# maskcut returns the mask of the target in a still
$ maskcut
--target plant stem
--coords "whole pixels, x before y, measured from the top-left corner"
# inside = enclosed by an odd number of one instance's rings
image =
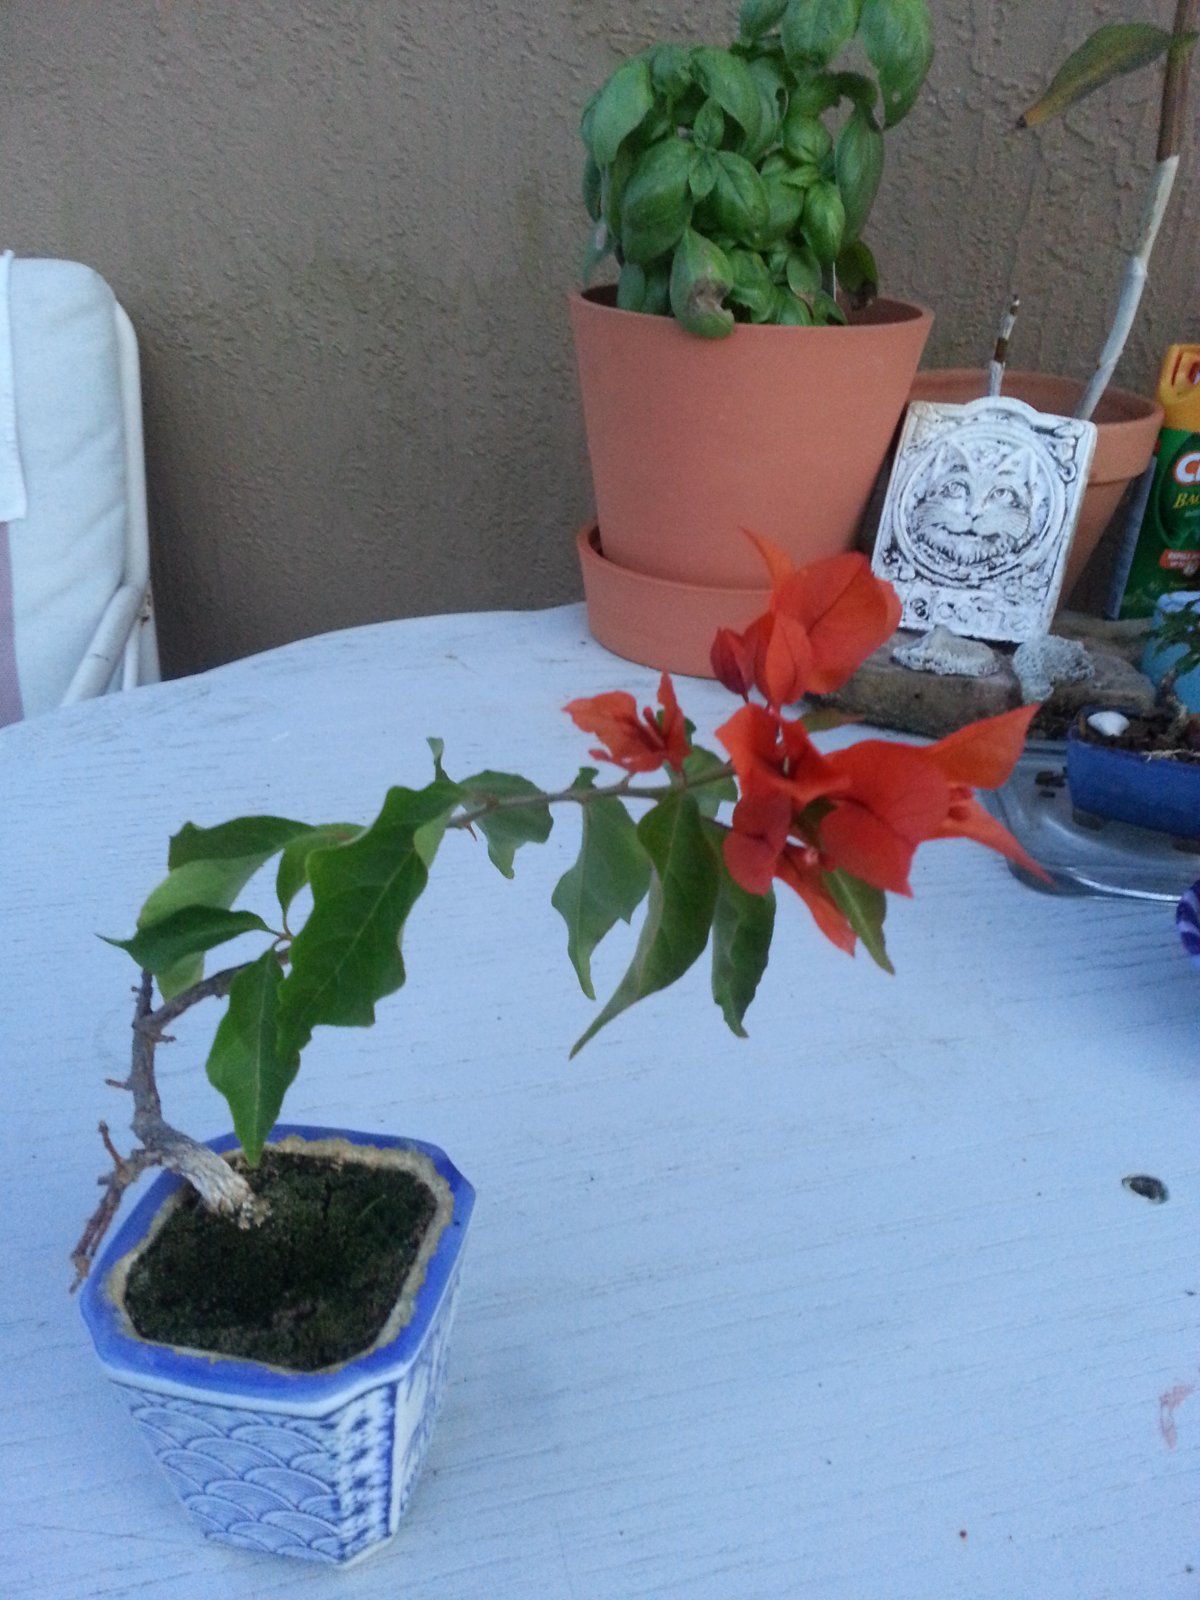
[[[591,788],[571,786],[559,791],[540,791],[527,795],[493,797],[473,808],[453,816],[447,824],[448,828],[468,828],[477,821],[498,811],[541,805],[572,803],[585,806],[599,799],[614,797],[656,801],[681,791],[690,791],[724,781],[734,775],[732,763],[724,763],[691,780],[682,774],[678,782],[664,786],[639,786],[632,783],[630,775],[613,785]]]
[[[1133,250],[1127,261],[1113,323],[1094,372],[1081,397],[1075,415],[1082,420],[1090,419],[1105,391],[1127,343],[1148,276],[1149,261],[1173,188],[1178,167],[1189,75],[1190,45],[1183,41],[1194,28],[1200,0],[1177,0],[1173,32],[1176,42],[1168,51],[1164,76],[1155,167]]]
[[[124,1158],[112,1144],[106,1123],[100,1122],[100,1134],[113,1164],[111,1171],[100,1178],[103,1196],[86,1225],[71,1258],[76,1272],[73,1289],[86,1277],[99,1246],[114,1217],[125,1189],[151,1167],[162,1166],[179,1174],[196,1190],[204,1204],[246,1228],[261,1220],[266,1210],[245,1178],[216,1153],[164,1121],[155,1073],[155,1047],[163,1039],[162,1026],[201,998],[226,992],[239,967],[216,974],[154,1011],[151,1005],[153,977],[143,970],[135,1005],[130,1077],[124,1085],[132,1095],[135,1108],[130,1127],[142,1145]]]

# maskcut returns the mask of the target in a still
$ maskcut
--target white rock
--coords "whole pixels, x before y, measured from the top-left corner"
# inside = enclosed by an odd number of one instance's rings
[[[1044,701],[1050,697],[1055,684],[1083,681],[1094,676],[1094,665],[1084,644],[1052,635],[1045,635],[1022,643],[1013,655],[1012,664],[1021,688],[1023,703],[1028,704]]]
[[[989,646],[976,640],[964,638],[939,625],[923,636],[893,649],[892,658],[899,664],[912,670],[931,672],[937,675],[981,678],[993,674],[997,667],[997,656]]]
[[[1111,710],[1094,712],[1087,719],[1087,726],[1105,737],[1116,738],[1125,733],[1130,725],[1129,719],[1119,712]]]

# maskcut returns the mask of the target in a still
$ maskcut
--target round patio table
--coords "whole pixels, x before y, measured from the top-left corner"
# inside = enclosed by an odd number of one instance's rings
[[[481,840],[449,838],[406,934],[407,988],[383,1004],[374,1030],[320,1030],[285,1107],[290,1120],[412,1135],[441,1144],[479,1189],[443,1412],[422,1481],[395,1543],[346,1573],[207,1544],[187,1521],[99,1370],[68,1288],[68,1257],[106,1164],[95,1127],[104,1116],[127,1148],[128,1098],[103,1084],[126,1071],[133,969],[94,933],[127,934],[177,827],[259,810],[317,821],[371,818],[389,784],[428,781],[427,735],[442,735],[451,773],[496,766],[559,785],[573,777],[589,743],[560,711],[567,698],[625,686],[649,702],[656,678],[591,643],[580,608],[404,621],[312,639],[207,674],[62,711],[0,733],[0,870],[7,935],[0,984],[4,1188],[0,1501],[6,1593],[27,1600],[266,1600],[414,1596],[440,1600],[659,1600],[1183,1600],[1196,1594],[1200,1402],[1197,1091],[1200,978],[1186,964],[1163,906],[1031,893],[984,850],[951,842],[921,852],[912,902],[893,902],[888,925],[897,978],[835,952],[789,896],[745,1043],[725,1031],[701,963],[675,988],[625,1013],[570,1063],[567,1050],[595,1011],[576,985],[549,892],[577,850],[578,816],[560,815],[548,846],[520,853],[513,883],[494,873]],[[216,1008],[196,1007],[160,1059],[166,1115],[202,1137],[228,1126],[201,1064]],[[704,736],[731,706],[717,686],[683,681],[680,697]],[[597,954],[598,993],[616,984],[634,936],[622,928]],[[1155,1205],[1122,1184],[1134,1173],[1160,1178],[1170,1199]]]

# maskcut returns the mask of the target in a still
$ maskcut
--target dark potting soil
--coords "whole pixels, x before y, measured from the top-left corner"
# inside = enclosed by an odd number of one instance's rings
[[[271,1213],[261,1225],[245,1230],[205,1209],[189,1190],[130,1274],[124,1304],[137,1332],[147,1339],[309,1371],[348,1359],[369,1347],[382,1329],[398,1297],[437,1206],[431,1189],[411,1172],[322,1156],[316,1157],[268,1149],[249,1177],[256,1192],[268,1201]]]
[[[1088,726],[1085,712],[1079,715],[1076,724],[1082,737],[1089,743],[1105,747],[1170,758],[1185,764],[1200,764],[1200,715],[1182,720],[1166,711],[1156,711],[1143,716],[1131,715],[1126,732],[1114,737],[1104,736]]]

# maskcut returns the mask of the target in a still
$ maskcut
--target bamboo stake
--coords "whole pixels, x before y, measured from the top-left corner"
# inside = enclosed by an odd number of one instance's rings
[[[1180,43],[1169,51],[1164,76],[1156,164],[1149,193],[1143,211],[1134,248],[1126,264],[1113,323],[1095,369],[1076,408],[1076,418],[1089,420],[1108,386],[1128,339],[1145,288],[1151,254],[1172,192],[1178,167],[1188,84],[1190,46],[1181,41],[1194,29],[1199,0],[1177,0],[1173,34]]]

